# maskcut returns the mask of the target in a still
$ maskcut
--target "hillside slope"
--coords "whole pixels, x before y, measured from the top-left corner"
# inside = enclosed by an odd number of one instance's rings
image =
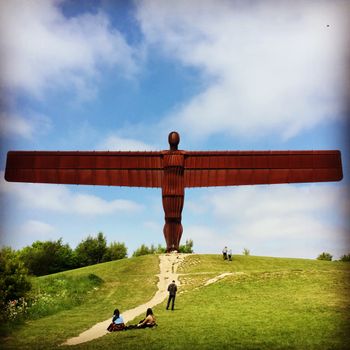
[[[245,256],[235,256],[232,262],[225,261],[218,255],[190,255],[185,258],[184,262],[179,269],[181,285],[176,301],[176,311],[165,311],[165,302],[154,309],[159,326],[154,329],[134,330],[113,333],[87,343],[75,346],[74,349],[209,349],[227,348],[234,349],[346,349],[345,337],[349,330],[350,318],[349,292],[350,288],[350,265],[345,263],[298,259],[291,259]],[[77,275],[91,272],[104,280],[103,286],[95,293],[93,300],[72,309],[29,322],[4,343],[6,349],[53,349],[65,339],[75,335],[92,324],[109,317],[114,307],[118,306],[122,311],[148,300],[156,290],[158,267],[158,256],[146,256],[122,261],[91,266],[87,268],[63,273]],[[206,283],[224,273],[228,273],[223,278],[211,284]],[[62,349],[73,349],[65,345]]]

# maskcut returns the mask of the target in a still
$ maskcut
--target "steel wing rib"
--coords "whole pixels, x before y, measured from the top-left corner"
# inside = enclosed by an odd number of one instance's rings
[[[339,151],[219,151],[195,152],[187,151],[185,158],[185,172],[184,177],[185,187],[198,187],[263,184],[293,183],[335,181],[340,181],[343,176],[342,172],[341,155]]]
[[[7,159],[5,177],[6,181],[20,182],[43,183],[96,185],[119,186],[142,187],[161,187],[163,174],[162,165],[162,152],[101,152],[97,151],[93,152],[27,151],[10,151],[7,155]]]

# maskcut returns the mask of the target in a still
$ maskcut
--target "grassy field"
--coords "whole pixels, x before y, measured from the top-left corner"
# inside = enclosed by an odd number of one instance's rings
[[[346,263],[298,259],[291,259],[245,256],[235,256],[232,262],[223,261],[219,255],[189,255],[179,270],[182,285],[177,296],[175,311],[165,311],[165,302],[154,309],[159,326],[153,329],[133,330],[112,333],[88,343],[62,349],[204,349],[350,349],[346,334],[350,332],[350,305],[349,301],[350,281],[350,265]],[[5,349],[52,349],[69,337],[74,336],[88,327],[109,317],[116,306],[125,310],[149,300],[156,289],[157,280],[154,275],[158,272],[158,258],[153,255],[107,263],[63,273],[77,277],[92,273],[104,281],[85,303],[64,311],[28,322],[4,341],[3,345]],[[211,285],[204,286],[204,282],[224,272],[234,273]]]

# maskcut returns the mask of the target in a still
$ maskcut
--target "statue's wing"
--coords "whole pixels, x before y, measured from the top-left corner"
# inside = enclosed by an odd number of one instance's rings
[[[41,151],[10,151],[7,155],[7,159],[5,177],[6,181],[19,182],[73,184],[148,187],[161,187],[163,174],[162,165],[162,157],[161,152],[111,152],[107,151],[103,152],[63,152]]]
[[[341,155],[339,151],[225,151],[193,152],[187,151],[185,157],[185,187],[196,187],[242,185],[268,184],[287,183],[317,182],[332,181],[338,181],[342,179],[342,172]]]

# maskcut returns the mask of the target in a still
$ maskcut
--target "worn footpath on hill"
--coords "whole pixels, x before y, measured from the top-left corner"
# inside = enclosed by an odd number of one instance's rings
[[[132,320],[136,317],[144,313],[147,308],[152,308],[165,300],[167,296],[167,287],[173,279],[178,286],[180,285],[179,276],[177,270],[187,254],[170,253],[172,254],[164,254],[159,256],[160,261],[159,265],[160,267],[160,272],[158,275],[159,281],[157,285],[158,289],[152,299],[145,303],[122,313],[125,324],[126,323]],[[89,329],[83,332],[78,336],[69,339],[61,345],[75,345],[87,342],[105,335],[109,333],[107,329],[111,321],[111,318],[98,323]],[[204,286],[214,283],[229,275],[233,275],[235,273],[225,272],[205,282]]]
[[[185,254],[170,253],[172,254],[168,254],[160,255],[160,265],[159,281],[157,285],[158,289],[152,299],[147,302],[132,309],[125,311],[122,313],[125,324],[126,323],[138,316],[144,313],[147,308],[151,308],[161,303],[167,296],[167,286],[173,279],[178,286],[180,283],[178,279],[177,269],[185,257]],[[103,336],[108,333],[107,328],[111,321],[111,318],[98,323],[89,329],[83,332],[78,336],[69,339],[61,345],[74,345],[90,341]]]

